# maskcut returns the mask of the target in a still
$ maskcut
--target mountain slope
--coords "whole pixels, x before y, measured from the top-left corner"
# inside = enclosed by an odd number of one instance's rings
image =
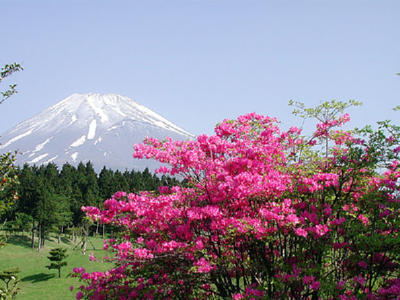
[[[154,162],[135,160],[132,156],[134,144],[141,143],[146,136],[162,139],[168,136],[174,139],[185,140],[194,138],[193,136],[166,119],[130,98],[113,94],[91,94],[73,94],[30,119],[23,122],[1,135],[0,142],[0,151],[18,150],[20,153],[17,160],[17,164],[21,165],[25,163],[38,165],[53,162],[60,166],[67,162],[75,165],[81,161],[86,162],[90,160],[98,171],[105,165],[109,168],[122,170],[134,168],[140,170],[146,167],[153,169],[158,165]]]

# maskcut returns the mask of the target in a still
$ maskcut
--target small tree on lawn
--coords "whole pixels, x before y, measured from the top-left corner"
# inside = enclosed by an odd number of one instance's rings
[[[61,276],[61,268],[67,265],[67,262],[63,260],[65,260],[67,256],[66,253],[67,250],[62,248],[55,248],[50,251],[50,256],[48,256],[48,258],[51,262],[49,266],[45,266],[49,269],[57,269],[58,271],[59,279]]]
[[[0,287],[0,300],[12,299],[15,297],[19,290],[18,286],[20,279],[19,281],[17,274],[21,271],[17,268],[12,268],[14,269],[9,269],[1,271],[0,272],[0,280],[3,284]]]

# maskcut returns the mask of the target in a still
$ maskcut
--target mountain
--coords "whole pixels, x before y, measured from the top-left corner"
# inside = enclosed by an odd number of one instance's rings
[[[134,144],[141,143],[146,136],[162,139],[168,136],[173,139],[182,140],[191,139],[195,137],[146,107],[127,97],[113,94],[74,94],[64,99],[33,117],[0,135],[0,152],[18,150],[19,154],[16,163],[21,166],[25,163],[38,165],[52,162],[60,166],[67,162],[75,166],[81,161],[85,162],[91,161],[98,172],[104,165],[109,168],[122,170],[129,169],[143,170],[146,166],[153,171],[157,166],[156,162],[135,159],[132,157]]]

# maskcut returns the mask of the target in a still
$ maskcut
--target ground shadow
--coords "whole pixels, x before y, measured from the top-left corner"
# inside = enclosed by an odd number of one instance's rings
[[[65,244],[70,244],[71,242],[72,241],[68,238],[63,236],[61,238],[61,242]]]
[[[31,236],[23,235],[10,235],[5,239],[5,243],[23,247],[27,248],[31,248],[32,247],[32,243]],[[57,239],[53,237],[49,236],[51,237],[46,237],[45,242],[51,242],[57,243]],[[70,240],[65,237],[61,237],[61,241],[65,244],[67,244],[67,245],[71,243]],[[37,238],[35,241],[35,248],[37,248]],[[46,247],[46,243],[45,244]]]
[[[42,281],[46,281],[50,279],[55,277],[55,274],[38,273],[38,274],[27,276],[21,279],[21,281],[25,282],[26,281],[30,281],[33,283],[41,282]]]
[[[21,235],[23,236],[17,235],[11,235],[13,236],[9,236],[6,240],[6,243],[9,244],[26,247],[31,247],[31,238],[27,236]]]

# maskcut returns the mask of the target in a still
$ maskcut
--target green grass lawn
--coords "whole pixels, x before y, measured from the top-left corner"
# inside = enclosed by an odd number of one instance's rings
[[[103,263],[102,258],[110,253],[103,250],[103,240],[99,238],[90,237],[85,255],[82,254],[80,247],[74,247],[76,245],[66,239],[58,246],[56,239],[46,240],[45,245],[40,252],[30,247],[30,239],[27,235],[19,236],[16,235],[9,238],[6,245],[0,249],[0,270],[18,267],[21,272],[17,274],[21,280],[19,284],[20,291],[15,299],[30,299],[34,300],[43,299],[75,299],[76,288],[80,284],[78,280],[69,276],[74,267],[84,267],[88,271],[103,271],[110,267],[110,263]],[[45,268],[50,262],[47,257],[51,248],[60,247],[68,248],[67,259],[68,265],[62,268],[61,274],[61,278],[58,278],[58,271]],[[89,256],[92,252],[98,258],[98,262],[89,261]],[[75,288],[72,292],[68,288],[73,285]]]

